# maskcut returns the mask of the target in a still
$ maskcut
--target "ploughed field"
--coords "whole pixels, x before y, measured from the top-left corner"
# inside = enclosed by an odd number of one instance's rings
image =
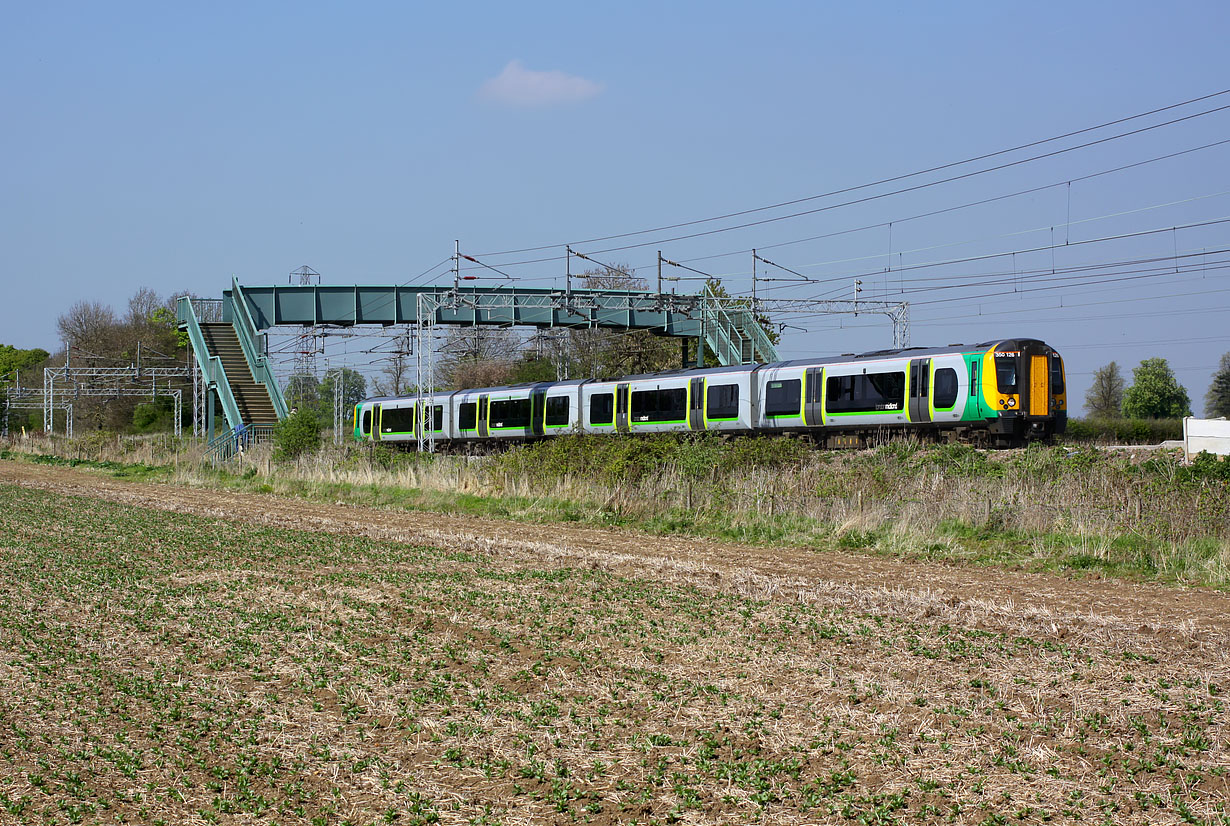
[[[829,553],[744,547],[588,529],[528,525],[307,503],[271,497],[128,483],[69,469],[0,463],[0,823],[742,823],[1230,823],[1228,726],[1230,599],[1222,593]]]

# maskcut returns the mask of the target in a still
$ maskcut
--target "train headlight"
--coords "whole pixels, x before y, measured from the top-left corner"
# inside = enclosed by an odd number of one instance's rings
[[[1007,406],[1011,408],[1015,407],[1017,403],[1015,398],[1009,398],[1007,402]]]

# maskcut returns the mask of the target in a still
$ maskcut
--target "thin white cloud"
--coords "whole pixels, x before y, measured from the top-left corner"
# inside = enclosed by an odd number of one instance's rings
[[[520,61],[514,59],[507,64],[499,75],[484,82],[478,93],[479,99],[498,105],[523,108],[542,107],[579,103],[597,96],[604,87],[593,81],[557,70],[541,71],[526,68]]]

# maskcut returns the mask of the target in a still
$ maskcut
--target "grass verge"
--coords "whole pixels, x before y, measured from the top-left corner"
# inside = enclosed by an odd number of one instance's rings
[[[492,457],[423,456],[360,448],[331,449],[284,464],[257,450],[223,470],[176,454],[131,451],[131,442],[115,441],[125,453],[92,452],[53,442],[34,444],[57,451],[0,454],[54,464],[66,463],[140,481],[159,481],[368,506],[536,522],[563,522],[750,543],[833,549],[1064,572],[1072,576],[1101,575],[1219,587],[1230,585],[1230,463],[1204,456],[1186,465],[1171,451],[1132,457],[1091,448],[1052,447],[989,453],[958,445],[931,447],[899,442],[859,453],[820,453],[787,439],[699,440],[667,438],[624,439],[567,437],[533,444]]]

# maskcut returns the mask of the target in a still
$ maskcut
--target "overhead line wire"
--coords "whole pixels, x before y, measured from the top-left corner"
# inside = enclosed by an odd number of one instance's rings
[[[1143,301],[1158,301],[1173,298],[1229,292],[1230,288],[1145,296],[1131,298],[1038,307],[1023,307],[979,313],[973,316],[967,314],[913,318],[911,324],[916,327],[941,326],[943,322],[956,321],[967,321],[989,317],[1014,315],[1024,313],[1039,313],[1113,304],[1132,303]],[[1097,320],[1106,319],[1129,318],[1144,316],[1161,316],[1188,313],[1223,312],[1225,308],[1197,308],[1191,309],[1153,311],[1146,313],[1097,316]],[[1068,323],[1070,318],[1057,318],[1034,319],[1032,323]],[[869,329],[876,325],[859,325],[845,325],[845,329]],[[826,313],[816,313],[798,317],[802,320],[819,318]],[[1097,293],[1088,291],[1076,295],[1089,295]],[[813,331],[820,329],[837,329],[831,328],[808,328]],[[1187,274],[1194,274],[1199,271],[1192,269]],[[1086,315],[1085,319],[1091,319],[1096,317]]]
[[[1228,144],[1230,138],[1220,140],[1087,174],[1013,192],[908,216],[776,243],[759,245],[758,250],[774,249],[806,242],[828,239],[949,213],[1084,181]],[[1083,219],[1065,224],[1087,223],[1112,217],[1185,203],[1191,200],[1217,196],[1224,193],[1216,193],[1195,198]],[[749,247],[734,250],[679,260],[688,263],[746,254],[752,251]],[[991,237],[999,238],[1048,229],[1040,228],[1033,230],[1022,230]],[[502,266],[513,266],[560,259],[556,258],[513,263]],[[860,259],[855,258],[805,265],[809,267]],[[539,277],[520,280],[558,281],[560,277]],[[992,239],[986,238],[960,242],[943,246],[952,246]],[[913,253],[921,250],[901,250],[894,254]],[[864,257],[870,259],[881,257],[883,252]],[[728,277],[747,273],[729,273],[717,277]],[[642,269],[651,265],[644,264],[631,269]]]
[[[904,217],[777,243],[758,246],[756,250],[767,250],[866,231],[948,213],[1084,181],[1230,143],[1229,138],[1088,174],[1014,192]],[[1230,192],[1218,192],[1186,199],[1067,222],[1065,226],[1088,223],[1224,195]],[[895,255],[909,254],[927,250],[968,244],[1043,231],[1053,227],[1041,227],[977,239],[966,240],[933,247],[894,251]],[[688,263],[747,254],[752,251],[749,247],[735,250],[679,260]],[[800,266],[814,267],[860,260],[870,260],[883,257],[883,252],[847,259],[839,259]],[[746,275],[746,272],[721,274],[715,277],[723,278]],[[523,279],[522,280],[559,280],[555,278]],[[641,269],[650,265],[644,264],[632,269]]]
[[[1097,145],[1210,114],[1230,109],[1230,104],[1213,109],[1074,146],[990,167],[873,195],[788,214],[705,231],[596,250],[595,254],[632,249],[729,232],[824,212],[883,199],[989,173]],[[514,262],[504,262],[504,267],[561,260],[560,255]]]
[[[1160,258],[1115,262],[1105,264],[1076,267],[1054,274],[1047,270],[1041,271],[1029,283],[1063,282],[1051,289],[1058,289],[1099,283],[1108,276],[1115,276],[1150,273],[1155,277],[1174,274],[1198,273],[1222,268],[1208,266],[1209,262],[1216,265],[1230,264],[1230,258],[1181,265],[1177,270],[1171,255]],[[1016,284],[1016,277],[1007,277],[1000,279],[990,279],[982,282],[913,289],[906,293],[931,292],[940,290],[967,289],[977,287]],[[941,302],[957,302],[989,297],[985,295],[974,296],[956,296],[924,302],[912,302],[910,306],[915,307]],[[1122,270],[1113,273],[1088,271],[1158,262],[1167,262],[1161,266]],[[993,296],[1007,296],[1033,292],[1036,288],[1018,288],[1014,286],[1012,290],[1004,289]],[[827,297],[829,292],[801,299],[815,301],[836,300]],[[1228,248],[1212,251],[1216,254],[1230,252]],[[1193,253],[1191,258],[1205,253]],[[1066,274],[1082,272],[1086,274]]]
[[[1170,254],[1147,258],[1122,259],[1108,262],[1084,264],[1055,268],[1048,267],[1010,272],[1005,270],[959,276],[937,277],[927,281],[936,282],[963,281],[968,283],[939,283],[932,286],[912,286],[891,294],[902,295],[940,290],[963,289],[997,283],[1016,283],[1021,277],[1030,278],[1031,282],[1041,280],[1043,276],[1064,274],[1085,273],[1111,268],[1165,262],[1163,269],[1173,269],[1175,260],[1200,257],[1203,263],[1209,263],[1203,258],[1209,254],[1221,254],[1230,250],[1201,248],[1197,250],[1189,250],[1177,255]],[[820,299],[828,293],[803,298]],[[1088,276],[1065,275],[1064,278],[1075,278]],[[971,279],[988,279],[983,281],[975,281]]]
[[[567,242],[571,244],[590,244],[698,225],[785,207],[929,174],[1061,140],[1218,97],[1230,93],[1230,88],[1081,129],[985,154],[871,182],[768,205],[706,218],[672,224],[641,230]],[[565,243],[557,243],[524,248],[481,253],[487,256],[511,255],[557,248]],[[1146,128],[1152,129],[1224,109],[1216,109]],[[1109,140],[1137,133],[1130,132],[1104,140]],[[1079,145],[1070,149],[1085,148]]]
[[[953,296],[926,302],[912,302],[910,308],[940,304],[958,304],[962,302],[1008,295],[1047,291],[1097,284],[1136,280],[1175,274],[1175,267],[1169,265],[1141,270],[1126,270],[1115,273],[1101,273],[1091,276],[1085,276],[1083,281],[1074,282],[1071,277],[1063,277],[1069,283],[1021,289],[1015,292],[1004,291],[974,296]],[[1230,260],[1220,259],[1211,267],[1195,263],[1182,265],[1179,274],[1188,275],[1230,269]],[[1199,294],[1195,293],[1180,293],[1172,295],[1150,296],[1101,302],[1089,302],[1072,306],[1094,306],[1098,304],[1121,303],[1143,300],[1153,300]],[[1007,315],[1016,312],[1039,312],[1043,310],[1063,309],[1063,307],[1037,308],[1024,307],[1017,310],[1004,310],[978,315]],[[914,319],[913,324],[925,325],[936,321],[970,319],[969,315]],[[829,314],[822,312],[795,317],[802,319],[818,317]],[[1210,290],[1205,292],[1215,292],[1230,291],[1226,290]]]
[[[1095,216],[1065,223],[1065,227],[1098,222],[1112,218],[1127,216],[1218,197],[1230,195],[1230,190],[1208,194]],[[1056,228],[1060,225],[1047,225],[975,239],[971,239],[908,249],[892,251],[892,255],[899,256],[930,251],[1043,232]],[[882,259],[886,253],[881,252],[868,255],[796,265],[804,269],[878,259]],[[911,220],[907,218],[868,227],[876,228]],[[1056,248],[1073,245],[1070,239],[1061,244],[1054,244]],[[903,264],[890,270],[894,273],[901,271]],[[736,253],[727,253],[722,255],[746,254],[746,250]],[[1042,188],[1051,188],[1064,185],[1061,183]],[[1229,139],[1217,143],[1230,143]],[[703,259],[684,259],[688,260],[705,260]],[[705,256],[710,258],[719,256]]]
[[[913,264],[899,267],[891,271],[894,275],[906,272],[943,266],[949,266],[1006,257],[1088,245],[1185,230],[1230,223],[1230,215],[1214,219],[1113,235],[1081,240],[965,257]],[[852,273],[818,279],[810,279],[813,284],[827,284],[857,278],[866,278],[889,274],[883,270],[875,270]],[[764,288],[766,292],[784,288],[784,286]],[[949,276],[955,278],[961,276]]]
[[[1095,284],[1118,283],[1158,277],[1176,273],[1172,267],[1166,267],[1163,271],[1151,274],[1133,275],[1122,277],[1108,277],[1092,280],[1084,283]],[[989,293],[972,296],[950,297],[918,302],[911,302],[911,307],[927,306],[937,304],[976,300],[980,298],[989,298],[1002,296],[1006,293],[1001,291],[996,293]],[[1074,284],[1056,284],[1040,287],[1031,287],[1020,289],[1016,293],[1028,293],[1070,288]],[[1209,271],[1219,270],[1229,268],[1229,264],[1205,268]],[[1201,269],[1184,270],[1198,273]],[[1190,265],[1194,267],[1199,265]]]

